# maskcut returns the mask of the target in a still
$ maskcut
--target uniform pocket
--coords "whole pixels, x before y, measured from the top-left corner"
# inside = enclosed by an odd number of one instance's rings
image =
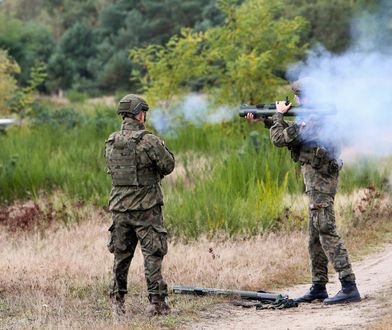
[[[326,235],[335,235],[336,233],[336,227],[335,220],[332,212],[332,215],[330,206],[322,209],[320,215],[319,219],[320,227],[320,233]]]
[[[162,257],[167,254],[168,247],[167,242],[167,232],[163,227],[148,226],[147,230],[140,240],[141,241],[142,249],[146,252],[151,255],[158,256]]]
[[[114,241],[114,230],[115,226],[114,223],[109,227],[108,232],[109,230],[109,237],[107,245],[107,247],[110,253],[114,253],[115,248]]]

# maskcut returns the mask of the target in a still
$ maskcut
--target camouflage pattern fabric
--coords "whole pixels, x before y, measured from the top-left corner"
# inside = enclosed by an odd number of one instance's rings
[[[108,245],[109,252],[114,253],[114,261],[112,278],[109,286],[111,296],[119,295],[123,295],[127,293],[127,281],[128,271],[138,242],[139,241],[144,259],[145,276],[149,295],[157,295],[163,297],[167,296],[167,286],[162,277],[161,270],[162,261],[167,252],[167,232],[164,227],[161,206],[157,205],[151,209],[142,211],[117,212],[113,212],[113,225],[109,228],[110,234],[110,239]]]
[[[124,212],[130,210],[145,210],[151,208],[156,205],[163,205],[163,196],[159,182],[151,184],[136,186],[112,186],[109,198],[109,211]],[[138,176],[149,175],[151,168],[162,177],[172,172],[174,168],[175,162],[173,154],[169,151],[160,138],[152,134],[148,134],[143,136],[142,140],[136,146],[137,151],[136,156]],[[144,125],[130,118],[126,118],[123,123],[121,131],[128,131],[132,132],[144,129]],[[113,143],[113,133],[105,144]]]
[[[309,245],[308,245],[311,264],[312,279],[313,283],[317,283],[324,284],[328,282],[328,259],[338,274],[340,280],[350,281],[355,282],[355,275],[353,274],[347,251],[343,242],[336,231],[336,227],[334,211],[334,196],[313,191],[308,193],[309,201],[309,218],[308,222],[309,240]]]
[[[328,282],[327,266],[329,260],[339,274],[339,278],[349,281],[354,281],[355,277],[352,271],[346,248],[336,231],[334,208],[334,198],[337,189],[339,173],[341,166],[337,156],[339,148],[330,141],[324,146],[315,139],[316,134],[309,133],[315,130],[311,122],[306,124],[306,129],[294,122],[283,121],[283,114],[277,113],[273,116],[274,125],[270,128],[270,138],[273,144],[278,147],[286,147],[291,150],[293,160],[300,162],[305,186],[309,201],[309,217],[308,221],[309,237],[309,252],[311,264],[312,278],[313,282],[323,284]],[[318,157],[318,150],[325,150],[322,157]],[[319,129],[319,125],[314,125]]]
[[[157,295],[164,298],[167,294],[167,286],[162,277],[161,270],[162,261],[167,252],[167,233],[164,227],[161,207],[163,203],[163,197],[160,185],[160,179],[172,172],[175,164],[174,156],[167,148],[161,139],[150,133],[139,135],[143,138],[136,144],[136,158],[137,180],[141,185],[125,186],[119,186],[113,185],[109,198],[109,208],[112,212],[113,224],[109,227],[110,239],[108,245],[109,251],[114,254],[114,261],[112,278],[110,284],[110,293],[112,297],[116,296],[120,297],[127,293],[127,275],[137,244],[139,241],[144,258],[145,275],[149,295]],[[126,137],[134,136],[133,132],[144,130],[144,125],[133,118],[125,118],[121,128],[121,134]],[[106,142],[105,156],[108,161],[108,152],[110,144],[114,142],[113,133]],[[149,180],[148,176],[153,176],[154,180]]]

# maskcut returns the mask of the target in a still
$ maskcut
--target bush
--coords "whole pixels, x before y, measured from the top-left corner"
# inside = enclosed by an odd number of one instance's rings
[[[75,90],[70,90],[66,92],[66,96],[70,102],[71,101],[73,103],[81,103],[85,102],[88,98],[89,97],[86,93]]]
[[[69,129],[71,129],[81,125],[83,118],[81,114],[73,108],[65,107],[51,109],[40,104],[35,104],[32,111],[29,115],[29,119],[32,126],[35,127],[45,125],[50,126],[54,128],[63,127]]]

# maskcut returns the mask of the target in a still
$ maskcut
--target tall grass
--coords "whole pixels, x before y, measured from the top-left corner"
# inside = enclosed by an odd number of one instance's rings
[[[342,171],[341,178],[341,183],[340,187],[342,192],[348,193],[359,187],[372,187],[376,188],[380,190],[390,189],[389,185],[390,185],[389,179],[388,179],[391,174],[392,164],[391,159],[382,161],[376,158],[372,159],[365,158],[361,158],[354,164],[344,167],[344,171]]]
[[[35,129],[24,128],[0,139],[1,147],[1,156],[2,170],[0,175],[1,185],[1,199],[6,202],[18,198],[22,198],[28,195],[37,196],[41,191],[50,192],[56,189],[63,190],[72,197],[88,200],[97,203],[103,203],[104,199],[102,193],[108,189],[110,182],[104,170],[102,145],[102,137],[98,135],[96,131],[90,127],[68,130],[62,128],[54,129],[50,127],[42,127]]]
[[[178,170],[163,185],[166,198],[166,222],[173,234],[197,238],[202,233],[213,234],[217,232],[252,234],[271,229],[283,211],[282,197],[288,193],[301,193],[304,188],[298,166],[292,162],[287,150],[273,147],[269,141],[268,132],[260,125],[241,120],[215,125],[194,126],[190,125],[164,137],[165,142],[176,155]],[[31,127],[15,127],[5,136],[0,136],[0,202],[10,202],[15,199],[38,196],[41,192],[50,193],[55,190],[61,190],[72,199],[80,199],[101,206],[106,205],[110,186],[110,177],[106,174],[103,153],[104,141],[111,132],[119,128],[120,122],[111,108],[100,108],[85,114],[75,115],[71,109],[41,112],[35,118]],[[382,188],[388,170],[380,171],[370,162],[358,166],[344,168],[341,183],[344,191],[349,192],[358,187],[372,185]]]
[[[181,180],[174,186],[166,186],[167,196],[166,218],[172,232],[176,234],[194,237],[199,236],[202,232],[213,233],[224,231],[230,234],[238,233],[253,234],[271,228],[283,209],[283,196],[287,192],[288,172],[284,172],[277,167],[270,168],[272,158],[277,157],[276,153],[261,155],[249,146],[245,152],[222,155],[222,159],[210,161],[213,165],[207,166],[202,170],[203,174],[190,181]]]

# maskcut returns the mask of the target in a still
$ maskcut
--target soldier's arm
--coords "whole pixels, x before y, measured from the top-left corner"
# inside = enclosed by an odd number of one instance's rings
[[[300,132],[299,127],[296,123],[288,121],[284,121],[282,113],[277,112],[272,116],[273,124],[270,130],[270,137],[271,141],[275,146],[280,147],[290,147],[299,143],[300,138],[299,136]]]
[[[109,156],[107,151],[108,146],[113,144],[115,140],[115,138],[116,132],[115,132],[111,134],[105,142],[104,152],[104,156],[106,161],[106,167],[107,173],[109,173],[108,158]]]
[[[174,156],[170,151],[165,145],[161,139],[151,134],[149,134],[144,137],[146,144],[145,150],[148,156],[153,163],[157,168],[160,174],[163,176],[170,174],[173,170],[175,165],[175,160]]]

